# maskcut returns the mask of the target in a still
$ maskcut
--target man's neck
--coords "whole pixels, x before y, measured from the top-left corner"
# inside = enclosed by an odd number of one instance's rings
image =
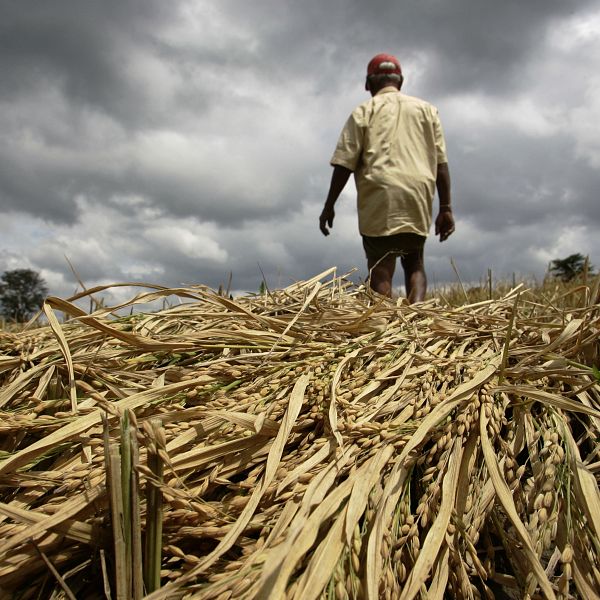
[[[386,86],[385,86],[378,90],[377,94],[393,92],[398,92],[399,90],[396,86],[390,85]]]
[[[398,92],[399,90],[400,89],[396,86],[392,85],[386,85],[376,90],[371,92],[372,96],[375,96],[379,94],[384,93]]]

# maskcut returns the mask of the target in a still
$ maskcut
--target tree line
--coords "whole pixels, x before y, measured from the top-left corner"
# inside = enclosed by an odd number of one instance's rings
[[[0,279],[0,313],[5,319],[19,323],[25,322],[35,314],[41,307],[48,293],[48,289],[46,283],[39,273],[30,269],[16,269],[4,272]],[[561,259],[551,261],[548,271],[550,275],[563,281],[567,282],[586,272],[590,275],[594,275],[594,268],[589,262],[587,258],[580,253],[576,253]]]

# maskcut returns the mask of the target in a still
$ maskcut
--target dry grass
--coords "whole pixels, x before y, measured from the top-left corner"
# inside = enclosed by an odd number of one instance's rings
[[[189,303],[155,313],[115,319],[107,308],[88,315],[69,302],[51,297],[45,308],[51,326],[0,336],[0,598],[142,598],[195,598],[337,598],[592,598],[600,595],[600,373],[598,283],[495,290],[495,297],[467,305],[451,292],[414,307],[378,299],[330,272],[265,295],[230,300],[202,287],[145,292],[126,306],[176,294]],[[53,315],[62,310],[72,318],[62,325]]]

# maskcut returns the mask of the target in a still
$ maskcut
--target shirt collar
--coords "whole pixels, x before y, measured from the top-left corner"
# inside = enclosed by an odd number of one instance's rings
[[[399,90],[394,86],[386,86],[378,91],[376,94],[377,95],[383,94],[386,93],[399,92]]]

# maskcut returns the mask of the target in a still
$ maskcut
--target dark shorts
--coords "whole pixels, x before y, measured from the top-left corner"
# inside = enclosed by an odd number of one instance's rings
[[[400,233],[396,235],[376,237],[362,236],[363,240],[363,246],[368,260],[372,262],[380,260],[388,255],[401,256],[399,257],[415,254],[422,256],[426,237],[413,233]]]

